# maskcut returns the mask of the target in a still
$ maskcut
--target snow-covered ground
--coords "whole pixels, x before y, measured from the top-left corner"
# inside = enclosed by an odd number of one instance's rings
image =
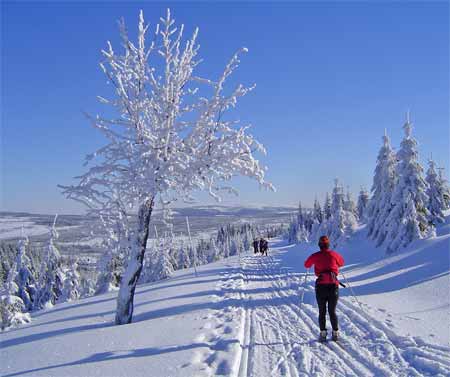
[[[49,228],[47,226],[35,224],[31,218],[25,217],[10,217],[6,216],[0,218],[0,239],[8,239],[21,237],[23,235],[31,236],[35,236],[45,234],[49,232]]]
[[[33,323],[2,333],[0,373],[3,377],[24,376],[279,376],[450,376],[449,291],[449,251],[450,227],[448,223],[438,229],[438,238],[414,242],[407,250],[386,258],[366,240],[363,227],[340,250],[348,265],[343,271],[359,301],[354,299],[349,288],[341,289],[338,311],[342,336],[340,343],[318,344],[317,311],[313,289],[314,279],[310,277],[305,289],[303,261],[316,248],[312,245],[288,245],[278,240],[272,241],[271,256],[263,257],[247,254],[200,267],[198,278],[189,270],[177,271],[170,280],[139,286],[136,294],[134,323],[128,325],[113,326],[115,294],[111,293],[57,306],[35,314]],[[300,293],[305,291],[304,304],[300,304]]]

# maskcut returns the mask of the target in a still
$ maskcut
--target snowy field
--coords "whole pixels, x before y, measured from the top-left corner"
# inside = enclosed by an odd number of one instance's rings
[[[342,336],[340,343],[319,344],[316,340],[318,333],[316,321],[317,314],[312,277],[307,280],[303,304],[300,303],[300,294],[304,288],[304,260],[316,247],[305,245],[289,245],[277,239],[271,243],[271,257],[261,257],[247,254],[200,267],[198,278],[189,270],[177,271],[170,280],[138,286],[135,302],[134,322],[128,325],[114,326],[115,293],[111,293],[57,306],[49,310],[36,313],[31,324],[2,333],[0,373],[3,377],[24,376],[309,376],[446,376],[450,375],[449,292],[449,254],[450,224],[438,228],[438,237],[430,240],[415,241],[407,250],[386,258],[366,240],[363,227],[340,250],[347,262],[344,272],[359,301],[353,298],[349,289],[341,289],[338,311]]]
[[[14,239],[19,238],[23,234],[27,235],[31,237],[41,235],[48,233],[48,227],[43,225],[37,224],[29,217],[22,217],[2,216],[0,219],[0,240],[5,239]]]
[[[186,236],[186,217],[189,217],[190,224],[192,233],[199,237],[208,235],[218,230],[221,225],[234,224],[241,222],[250,222],[263,225],[272,224],[287,223],[295,209],[288,207],[237,207],[215,206],[192,206],[194,207],[178,208],[174,209],[173,220],[174,232],[177,236],[182,233]],[[100,228],[97,220],[81,215],[59,215],[56,224],[59,235],[58,243],[63,254],[71,254],[79,252],[80,254],[97,253],[102,240],[98,235],[92,234],[92,230]],[[29,237],[31,241],[38,244],[47,241],[50,227],[53,223],[54,215],[17,213],[9,212],[0,212],[0,241],[14,243],[20,238],[23,226],[25,235]],[[163,223],[161,212],[156,211],[152,221],[161,235],[168,229]],[[151,237],[154,237],[154,227],[151,227]]]

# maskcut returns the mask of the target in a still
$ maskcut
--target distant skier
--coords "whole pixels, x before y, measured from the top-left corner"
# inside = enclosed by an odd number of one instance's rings
[[[263,238],[261,238],[259,244],[259,249],[262,255],[268,255],[268,241]]]
[[[320,332],[319,341],[326,341],[327,336],[326,323],[326,312],[328,303],[328,311],[332,328],[332,340],[337,341],[339,336],[338,329],[338,321],[336,313],[336,308],[339,295],[339,282],[337,276],[339,272],[339,267],[344,266],[344,259],[338,252],[329,249],[330,243],[327,236],[321,236],[318,244],[320,251],[309,256],[305,261],[304,266],[309,269],[314,264],[314,272],[317,277],[315,286],[316,298],[319,309],[319,320]]]
[[[253,243],[254,253],[255,254],[259,253],[259,243],[258,239],[254,239]]]

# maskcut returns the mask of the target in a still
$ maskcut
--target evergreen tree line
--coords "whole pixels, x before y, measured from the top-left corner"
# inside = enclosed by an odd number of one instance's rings
[[[80,277],[77,260],[73,258],[62,258],[56,244],[58,234],[54,223],[49,233],[49,238],[44,248],[40,250],[32,245],[28,238],[24,235],[20,238],[16,247],[9,245],[4,245],[0,248],[2,261],[1,266],[0,313],[1,329],[14,325],[30,321],[30,312],[52,306],[58,303],[75,300],[84,295],[89,295],[91,291],[89,281]]]
[[[127,244],[123,238],[125,230],[121,229],[122,240],[118,236],[118,232],[105,233],[103,245],[106,251],[97,264],[97,270],[93,277],[82,276],[77,258],[62,257],[56,243],[58,236],[54,222],[49,234],[49,238],[44,248],[40,249],[31,244],[27,236],[22,236],[15,247],[8,244],[2,244],[0,248],[1,255],[0,274],[1,279],[0,302],[0,329],[31,321],[30,313],[56,304],[118,289],[127,259]],[[144,267],[139,283],[151,282],[168,278],[176,270],[202,265],[245,252],[249,250],[252,242],[257,237],[274,237],[285,232],[283,225],[273,225],[261,227],[246,223],[247,224],[221,226],[216,234],[193,240],[182,235],[177,237],[172,233],[166,232],[164,236],[158,237],[150,244],[144,263]]]
[[[192,240],[188,237],[181,235],[177,237],[171,232],[167,232],[152,241],[145,255],[143,270],[140,279],[140,283],[152,282],[168,278],[177,270],[203,265],[246,252],[250,249],[253,240],[260,237],[275,237],[285,233],[284,225],[269,225],[263,227],[248,223],[236,225],[230,224],[220,227],[217,232],[209,236]],[[125,269],[126,253],[123,249],[117,248],[115,252],[110,248],[99,261],[99,275],[97,281],[96,294],[118,289],[120,285],[121,277]]]
[[[416,240],[434,236],[437,224],[444,222],[444,211],[450,208],[450,190],[447,182],[443,175],[443,169],[437,167],[432,158],[428,159],[428,168],[424,176],[425,170],[419,161],[418,144],[412,134],[412,125],[408,116],[403,128],[405,133],[399,149],[395,152],[386,133],[382,138],[383,143],[379,151],[370,195],[366,189],[362,188],[355,204],[349,189],[345,194],[342,186],[336,178],[331,197],[327,192],[323,205],[316,199],[312,209],[303,209],[300,202],[296,216],[292,217],[286,235],[289,241],[298,243],[317,240],[321,235],[329,236],[334,247],[350,236],[358,225],[366,224],[368,238],[374,240],[377,247],[384,247],[387,253],[392,253]]]

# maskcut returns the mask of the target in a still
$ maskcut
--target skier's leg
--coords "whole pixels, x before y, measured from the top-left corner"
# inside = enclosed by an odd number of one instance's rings
[[[339,289],[336,285],[336,287],[332,287],[332,288],[328,297],[328,312],[330,317],[330,321],[332,325],[332,329],[335,331],[338,331],[338,319],[336,313],[336,308],[339,296]]]
[[[318,304],[319,312],[319,316],[318,318],[320,330],[322,331],[326,330],[326,308],[327,298],[324,291],[323,287],[317,284],[316,289],[316,299]]]

